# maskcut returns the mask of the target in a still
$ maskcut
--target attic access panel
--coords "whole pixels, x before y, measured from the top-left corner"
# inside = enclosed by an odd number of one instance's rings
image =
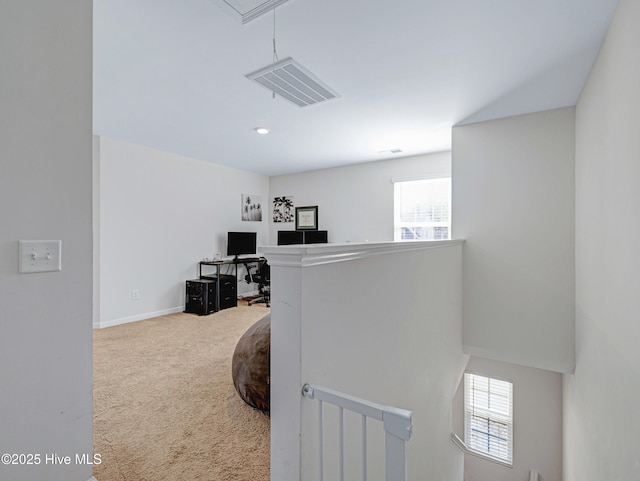
[[[244,24],[262,15],[267,13],[282,4],[287,2],[289,0],[213,0],[214,3],[218,5],[229,14]]]

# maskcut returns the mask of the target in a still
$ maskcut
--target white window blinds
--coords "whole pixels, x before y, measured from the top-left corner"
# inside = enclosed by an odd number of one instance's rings
[[[513,441],[513,383],[469,373],[465,373],[464,395],[465,399],[465,443],[469,449],[478,454],[512,465]]]
[[[451,177],[446,177],[400,181],[394,181],[394,240],[439,240],[450,239],[451,223]]]

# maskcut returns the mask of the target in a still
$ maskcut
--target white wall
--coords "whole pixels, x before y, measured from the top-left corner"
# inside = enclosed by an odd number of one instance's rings
[[[268,191],[268,177],[217,165],[107,138],[101,137],[99,141],[99,158],[95,161],[99,167],[99,233],[96,251],[99,255],[100,316],[93,323],[104,327],[184,309],[185,280],[197,278],[199,261],[219,253],[226,257],[226,236],[228,231],[257,231],[258,245],[267,243],[267,220],[270,214]],[[262,195],[263,220],[259,222],[241,221],[241,194]],[[239,294],[256,291],[256,286],[244,283],[244,271],[239,269]],[[132,299],[131,291],[139,290],[139,300]]]
[[[453,205],[452,230],[454,238],[464,238],[464,346],[467,354],[563,372],[572,372],[574,367],[574,108],[566,108],[457,127],[453,129],[452,189]]]
[[[449,152],[436,154],[408,157],[288,175],[277,176],[270,178],[270,204],[275,196],[294,196],[294,206],[318,205],[319,215],[319,229],[328,230],[329,242],[372,242],[393,240],[394,204],[394,190],[391,180],[396,177],[419,177],[437,174],[451,175],[451,156]],[[270,239],[272,244],[276,243],[278,230],[294,230],[294,223],[274,223],[270,221]]]
[[[636,480],[640,478],[640,350],[637,343],[640,338],[640,257],[637,252],[640,242],[640,190],[638,182],[640,178],[640,63],[640,3],[636,0],[621,0],[598,58],[576,109],[576,337],[577,362],[575,375],[565,377],[565,418],[564,481]]]
[[[40,465],[0,465],[0,478],[4,481],[86,481],[91,477],[92,467],[75,463],[75,454],[92,454],[92,329],[91,119],[92,25],[91,2],[74,0],[46,1],[2,2],[0,11],[0,230],[0,453],[36,453],[41,455]],[[18,240],[50,240],[62,240],[62,272],[18,274]],[[46,452],[73,457],[70,465],[45,464]]]
[[[514,435],[513,450],[513,467],[509,467],[469,454],[465,454],[465,481],[498,481],[529,480],[530,469],[536,469],[544,481],[562,481],[562,377],[560,373],[479,358],[472,356],[465,370],[477,374],[512,381],[514,402],[513,415]],[[462,382],[454,399],[454,432],[464,439],[464,390]]]
[[[461,241],[349,244],[306,247],[271,246],[264,251],[272,266],[271,451],[271,479],[282,481],[315,480],[317,471],[316,402],[300,396],[303,383],[318,384],[375,402],[413,411],[413,436],[407,447],[408,479],[432,479],[462,481],[463,455],[451,441],[453,397],[467,360],[463,354],[461,339],[462,253]],[[381,454],[370,453],[370,480],[380,480],[383,472]],[[345,443],[355,450],[360,440],[348,430]],[[327,462],[327,479],[336,479],[335,463]],[[369,432],[383,428],[372,421]],[[327,438],[327,446],[336,446],[335,438]],[[349,464],[348,472],[357,472],[357,468]]]

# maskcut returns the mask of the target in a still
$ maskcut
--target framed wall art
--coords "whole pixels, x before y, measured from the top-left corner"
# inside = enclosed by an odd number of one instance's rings
[[[254,195],[242,194],[241,199],[241,207],[242,211],[241,217],[242,221],[262,221],[262,198],[258,195]]]
[[[295,230],[318,230],[318,206],[307,206],[303,207],[295,207]]]
[[[274,197],[273,202],[273,223],[289,223],[294,221],[294,213],[293,196],[281,196],[279,197]]]

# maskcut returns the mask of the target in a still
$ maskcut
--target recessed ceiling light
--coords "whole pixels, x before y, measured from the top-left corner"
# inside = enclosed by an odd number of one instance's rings
[[[264,135],[268,134],[269,133],[269,129],[262,127],[256,127],[254,130],[259,134]]]

